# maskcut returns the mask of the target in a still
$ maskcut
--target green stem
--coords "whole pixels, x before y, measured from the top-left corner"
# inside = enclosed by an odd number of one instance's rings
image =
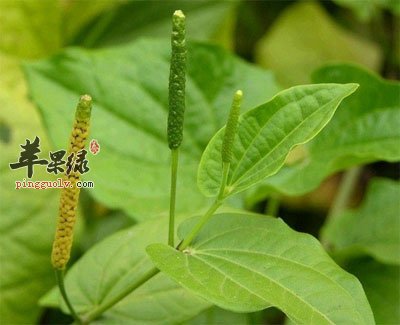
[[[119,294],[105,304],[101,305],[86,315],[83,320],[83,324],[88,324],[97,318],[107,310],[114,306],[116,304],[128,295],[133,291],[142,285],[157,274],[159,271],[157,268],[153,267],[145,273],[142,277],[133,282],[128,286]]]
[[[217,199],[213,204],[207,211],[200,219],[198,223],[194,226],[190,232],[179,245],[177,248],[181,251],[183,251],[192,241],[196,236],[198,233],[207,222],[213,215],[216,210],[222,205],[223,201]]]
[[[57,269],[55,269],[56,280],[61,294],[69,310],[71,315],[74,319],[77,324],[82,324],[81,320],[75,311],[71,303],[70,302],[65,289],[64,280],[64,275],[63,270]]]
[[[226,191],[226,187],[229,171],[230,163],[223,163],[223,174],[220,188],[218,196],[214,203],[195,226],[190,233],[181,243],[177,248],[181,250],[185,249],[192,241],[207,221],[211,218],[213,214],[222,204],[227,194]],[[83,320],[83,324],[87,324],[97,318],[102,314],[143,284],[160,272],[157,268],[153,268],[148,271],[139,279],[135,282],[131,283],[131,285],[125,288],[125,290],[111,300],[88,313]],[[172,154],[173,158],[172,166],[174,166],[174,159],[177,162],[178,157],[177,150],[174,149]],[[172,167],[171,179],[177,173],[173,171],[175,167]],[[170,231],[169,233],[171,236],[171,230],[174,227],[170,227]],[[171,181],[171,192],[173,186]],[[175,150],[177,154],[173,154]],[[171,224],[171,218],[170,220],[170,226]]]
[[[174,245],[175,222],[175,216],[176,194],[176,189],[177,177],[178,163],[179,149],[172,149],[171,152],[171,177],[170,200],[169,223],[169,229],[168,244],[173,247]]]
[[[223,163],[223,172],[221,184],[218,196],[214,202],[207,211],[200,219],[196,225],[192,228],[190,232],[178,246],[177,249],[183,251],[186,247],[190,245],[190,244],[199,232],[203,227],[209,220],[213,215],[216,210],[221,206],[227,194],[226,191],[226,186],[230,167],[230,163]]]
[[[327,217],[328,220],[331,219],[345,210],[348,206],[355,188],[355,187],[362,172],[362,167],[355,167],[350,169],[344,173],[342,180],[335,198],[333,204],[332,204]]]
[[[268,201],[266,211],[265,210],[266,214],[267,215],[275,217],[276,217],[279,209],[280,201],[278,196],[276,195],[272,195]]]

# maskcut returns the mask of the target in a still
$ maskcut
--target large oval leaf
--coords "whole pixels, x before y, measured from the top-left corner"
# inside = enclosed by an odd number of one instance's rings
[[[302,324],[374,324],[374,319],[369,305],[359,281],[336,265],[323,249],[317,240],[310,235],[298,233],[292,230],[280,220],[256,215],[234,214],[215,215],[201,231],[191,246],[182,252],[163,244],[152,244],[146,250],[158,268],[183,286],[223,308],[241,312],[255,311],[271,306],[275,306],[283,311],[293,320]],[[182,239],[198,219],[189,219],[181,228],[180,236]]]
[[[48,60],[26,65],[25,69],[30,87],[30,93],[40,110],[52,141],[57,149],[66,145],[73,116],[71,111],[80,93],[90,93],[94,99],[91,136],[99,141],[102,151],[96,156],[91,156],[89,160],[91,169],[87,177],[96,184],[92,191],[96,199],[111,207],[121,209],[137,218],[153,217],[168,210],[169,205],[170,169],[170,154],[166,139],[166,124],[168,108],[168,83],[170,52],[169,41],[149,40],[139,40],[127,46],[94,51],[70,49]],[[232,94],[240,86],[248,95],[244,102],[244,108],[249,109],[263,103],[276,92],[277,87],[270,72],[252,66],[214,46],[190,43],[188,50],[187,107],[185,118],[184,140],[182,145],[178,183],[178,211],[192,211],[203,206],[204,198],[196,188],[196,171],[201,154],[209,140],[224,123],[229,110]]]
[[[71,268],[66,277],[66,287],[71,300],[76,310],[80,314],[85,315],[99,306],[106,303],[121,292],[131,283],[137,279],[154,266],[144,251],[147,245],[158,240],[166,240],[167,218],[161,218],[149,221],[116,233],[94,246]],[[174,324],[188,320],[195,316],[201,311],[210,307],[210,303],[200,299],[178,285],[162,274],[158,274],[132,293],[127,296],[112,308],[102,315],[101,324]],[[60,303],[59,290],[55,288],[41,300],[41,304],[47,306],[61,306],[64,311],[68,313],[66,306]]]
[[[300,159],[295,163],[284,167],[275,175],[267,179],[263,183],[264,187],[259,189],[260,198],[274,190],[289,195],[301,195],[314,189],[327,177],[338,171],[354,166],[381,160],[392,162],[400,160],[400,96],[400,82],[385,80],[360,67],[346,64],[325,66],[313,74],[313,81],[324,83],[328,82],[343,83],[354,82],[360,85],[356,93],[345,99],[329,124],[321,132],[317,137],[304,146],[305,159]]]
[[[60,47],[60,4],[55,1],[6,1],[0,1],[0,71],[0,171],[0,320],[1,324],[36,324],[41,316],[41,309],[37,302],[40,296],[54,284],[54,274],[50,262],[51,246],[53,241],[59,192],[53,189],[39,190],[23,189],[15,190],[15,181],[26,179],[26,169],[11,170],[8,164],[18,160],[21,149],[20,144],[24,144],[26,139],[34,139],[36,135],[41,138],[39,158],[47,158],[49,145],[38,113],[26,97],[26,83],[20,67],[20,59],[36,58],[52,53]],[[54,180],[52,176],[48,174],[43,166],[35,166],[33,180]],[[43,33],[38,31],[39,27],[47,31]]]
[[[370,259],[358,259],[350,261],[346,266],[346,269],[357,277],[361,282],[371,305],[375,318],[377,324],[400,324],[400,267],[398,266],[380,264],[374,260]]]
[[[348,211],[329,220],[322,230],[322,239],[335,253],[343,258],[347,258],[351,256],[367,254],[372,256],[379,261],[384,263],[398,265],[400,264],[400,207],[399,203],[400,193],[400,182],[387,179],[375,179],[370,182],[366,198],[360,208],[354,211]]]
[[[238,127],[238,132],[234,142],[233,155],[228,181],[228,185],[231,193],[240,192],[268,176],[274,174],[282,166],[287,155],[294,146],[309,141],[328,123],[341,101],[356,90],[357,84],[318,84],[293,87],[278,94],[270,101],[242,115]],[[198,172],[198,184],[203,193],[207,196],[214,196],[218,194],[222,172],[221,145],[224,132],[224,127],[212,139],[203,154]]]

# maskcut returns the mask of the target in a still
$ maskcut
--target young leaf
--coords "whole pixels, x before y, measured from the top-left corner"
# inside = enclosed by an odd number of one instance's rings
[[[166,144],[165,124],[168,110],[168,83],[170,52],[169,42],[142,39],[126,46],[95,51],[87,51],[79,49],[69,49],[50,59],[25,66],[31,95],[41,112],[50,137],[57,148],[65,147],[65,139],[69,134],[71,110],[78,95],[86,92],[96,99],[91,134],[101,145],[100,153],[90,158],[91,170],[87,177],[96,184],[91,191],[95,198],[110,207],[121,209],[135,218],[149,218],[168,211],[169,195],[170,152]],[[201,208],[206,201],[196,187],[196,171],[201,154],[209,140],[226,121],[233,92],[241,88],[246,95],[242,105],[243,111],[261,104],[273,95],[278,89],[270,72],[252,66],[214,46],[188,43],[186,99],[189,110],[185,113],[184,140],[180,149],[180,166],[177,195],[180,199],[177,208],[177,213]],[[60,121],[60,116],[65,116],[65,120]]]
[[[355,277],[347,273],[334,263],[322,248],[318,241],[310,235],[298,233],[292,230],[279,219],[267,218],[263,216],[236,213],[216,215],[201,231],[192,245],[182,252],[163,244],[152,244],[146,250],[159,269],[184,287],[223,308],[239,312],[248,312],[260,310],[272,306],[279,308],[297,323],[308,324],[374,324],[374,319],[361,285]],[[180,237],[183,238],[197,220],[191,219],[182,224]]]
[[[400,182],[384,179],[374,179],[369,185],[368,191],[365,200],[360,208],[354,211],[349,211],[343,214],[332,218],[329,223],[325,225],[322,231],[322,240],[330,246],[336,255],[347,256],[367,254],[372,256],[380,262],[400,265],[400,218],[399,220],[400,210],[399,202],[400,194]]]
[[[320,134],[303,148],[306,154],[305,158],[290,166],[285,166],[280,172],[263,182],[264,188],[260,190],[265,193],[274,190],[290,195],[301,195],[314,189],[328,176],[338,171],[354,166],[380,160],[394,162],[400,160],[400,101],[400,83],[395,81],[387,81],[357,66],[344,64],[325,66],[313,74],[313,81],[324,83],[328,82],[343,83],[354,82],[359,83],[360,87],[355,94],[344,100],[340,108],[327,126]]]
[[[231,194],[242,191],[266,177],[276,173],[283,164],[288,153],[295,146],[306,142],[311,139],[328,123],[341,101],[356,90],[357,84],[318,84],[293,87],[278,94],[270,101],[242,115],[239,121],[238,129],[233,148],[233,153],[227,185]],[[221,147],[224,131],[224,127],[213,137],[203,154],[198,171],[198,185],[205,196],[215,196],[218,192],[222,171]]]
[[[149,244],[158,240],[166,240],[166,230],[168,219],[161,218],[145,222],[114,234],[94,246],[76,263],[72,267],[66,276],[65,283],[69,296],[77,313],[84,315],[102,304],[106,303],[116,296],[130,284],[140,277],[153,266],[150,260],[146,255],[145,248]],[[192,318],[204,309],[209,308],[210,304],[192,294],[176,284],[163,274],[158,274],[103,314],[101,320],[102,324],[128,323],[133,324],[176,324]],[[41,300],[41,304],[45,306],[62,307],[63,311],[69,313],[64,304],[60,306],[59,291],[55,288]]]

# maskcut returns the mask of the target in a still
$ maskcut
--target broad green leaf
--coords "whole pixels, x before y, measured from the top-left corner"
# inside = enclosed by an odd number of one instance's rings
[[[106,1],[68,1],[63,4],[62,21],[62,27],[64,42],[66,44],[71,44],[76,37],[81,33],[86,30],[87,26],[101,15],[108,16],[112,16],[115,8],[124,4],[128,0],[110,0]],[[102,33],[103,31],[100,25],[91,27],[95,30],[97,26],[97,33]],[[107,28],[107,24],[105,24],[103,28]]]
[[[234,325],[247,325],[251,324],[249,314],[240,313],[236,313],[229,311],[214,306],[204,311],[192,319],[182,324],[183,325],[218,325],[216,324],[225,325],[231,324]]]
[[[338,171],[354,166],[381,160],[392,162],[400,160],[400,101],[400,82],[386,81],[356,66],[350,65],[332,65],[317,70],[313,75],[314,82],[328,82],[343,83],[354,82],[360,85],[356,93],[345,99],[331,121],[317,137],[303,147],[304,157],[296,162],[283,168],[276,175],[264,181],[264,189],[258,190],[267,192],[273,189],[288,195],[301,195],[314,189],[328,176]]]
[[[66,286],[71,300],[78,313],[85,314],[102,304],[106,303],[132,282],[141,277],[143,273],[152,268],[153,264],[146,255],[145,248],[148,244],[158,241],[167,241],[167,218],[161,218],[145,222],[114,234],[94,246],[71,268],[66,277]],[[162,274],[158,274],[103,314],[99,323],[104,324],[175,324],[192,318],[205,309],[210,307],[210,303],[198,298],[178,285]],[[60,298],[56,287],[40,301],[43,306],[60,306]],[[62,309],[67,312],[65,305],[61,304]]]
[[[307,142],[311,139],[328,123],[341,101],[356,90],[357,84],[340,85],[336,84],[313,85],[297,86],[281,92],[268,102],[242,115],[239,121],[237,134],[233,147],[233,155],[227,183],[231,194],[239,192],[276,173],[283,164],[290,150],[297,145]],[[219,189],[222,172],[221,146],[225,129],[223,128],[212,139],[203,154],[198,171],[198,185],[205,196],[216,196]]]
[[[170,46],[168,41],[140,40],[127,46],[94,51],[70,49],[46,61],[30,64],[25,67],[32,97],[42,113],[45,125],[54,144],[58,146],[65,144],[72,119],[71,110],[79,94],[88,93],[95,99],[92,117],[91,137],[99,141],[102,151],[96,156],[90,156],[91,169],[86,178],[95,182],[93,196],[110,207],[122,209],[139,219],[155,216],[168,210],[169,203],[170,169],[170,152],[167,145],[166,132]],[[184,139],[180,157],[180,165],[178,181],[178,211],[193,211],[203,206],[205,200],[196,187],[196,169],[202,152],[212,135],[225,123],[234,91],[240,87],[248,95],[244,102],[244,110],[262,104],[278,90],[271,73],[252,66],[214,46],[195,43],[188,46],[187,107],[185,119]]]
[[[327,243],[336,254],[343,256],[365,254],[371,255],[380,262],[391,264],[400,264],[400,205],[399,201],[400,195],[400,183],[396,181],[381,179],[375,179],[370,183],[366,197],[363,203],[357,210],[345,212],[344,214],[333,217],[324,227],[322,231],[322,240]]]
[[[347,270],[356,276],[361,282],[371,305],[375,318],[377,324],[400,324],[400,270],[399,266],[393,266],[381,264],[373,260],[365,260],[354,260],[348,265],[346,266]]]
[[[39,116],[33,106],[26,98],[26,85],[19,64],[19,58],[35,58],[56,50],[60,43],[59,26],[58,22],[59,16],[58,1],[9,1],[0,1],[0,130],[0,200],[0,319],[0,324],[32,324],[37,322],[40,312],[37,302],[40,296],[54,284],[54,273],[51,267],[50,254],[54,233],[58,200],[58,191],[50,190],[15,189],[15,181],[26,179],[26,170],[9,170],[9,163],[17,161],[21,150],[20,144],[24,144],[26,138],[33,139],[38,135],[41,140],[41,158],[47,158],[49,146]],[[34,180],[53,180],[41,166],[34,169]],[[47,31],[43,34],[36,32],[39,27]]]
[[[222,308],[239,312],[251,312],[274,306],[280,309],[296,322],[306,324],[374,324],[373,316],[362,288],[357,279],[337,266],[322,248],[318,241],[309,235],[298,233],[292,230],[279,219],[256,215],[240,214],[218,214],[213,217],[200,232],[190,247],[181,252],[164,244],[152,244],[146,250],[158,268],[184,287]],[[180,238],[183,238],[198,219],[187,220],[180,228]]]
[[[51,246],[54,236],[58,199],[58,191],[54,190],[15,189],[15,181],[21,181],[27,177],[25,168],[17,170],[10,170],[9,163],[18,161],[20,150],[20,144],[24,144],[27,138],[33,140],[35,136],[39,136],[41,140],[41,149],[40,158],[48,158],[48,145],[37,113],[26,99],[26,89],[18,63],[15,59],[0,55],[1,72],[0,79],[0,124],[3,131],[0,141],[0,150],[1,154],[0,163],[1,174],[0,179],[0,266],[0,324],[24,324],[36,322],[41,308],[37,304],[37,299],[54,284],[55,280],[50,261]],[[33,180],[51,180],[54,178],[46,173],[46,168],[41,166],[35,166]]]
[[[187,17],[187,36],[191,39],[204,40],[213,38],[220,33],[223,28],[226,33],[224,42],[231,43],[233,36],[233,28],[224,24],[225,20],[236,6],[237,0],[229,1],[216,1],[212,0],[194,1],[175,0],[163,1],[126,1],[120,5],[114,6],[96,17],[79,30],[75,29],[73,39],[70,35],[70,43],[92,47],[107,46],[124,43],[131,41],[140,37],[169,37],[171,30],[171,17],[173,12],[178,9],[182,10]],[[83,5],[78,3],[77,8]]]
[[[311,72],[322,65],[331,62],[349,62],[361,64],[373,70],[378,70],[381,64],[381,52],[377,45],[350,33],[335,23],[317,2],[307,1],[302,1],[294,4],[281,14],[264,38],[260,40],[256,49],[256,61],[262,66],[273,70],[276,74],[279,81],[288,86],[308,83]]]

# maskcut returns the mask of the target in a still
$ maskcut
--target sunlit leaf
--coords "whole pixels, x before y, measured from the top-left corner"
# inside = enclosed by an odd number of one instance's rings
[[[314,85],[297,86],[281,92],[270,101],[242,115],[239,121],[237,133],[233,146],[233,153],[227,185],[231,194],[239,192],[276,173],[283,164],[290,150],[297,145],[305,143],[314,137],[329,121],[342,100],[356,90],[357,84],[322,84]],[[225,129],[223,128],[212,139],[204,152],[199,166],[198,177],[198,186],[206,196],[217,196],[222,176],[222,168],[221,147]]]
[[[317,240],[309,235],[298,233],[292,230],[280,220],[261,216],[242,214],[220,214],[213,217],[204,227],[190,246],[183,253],[164,244],[152,244],[146,250],[158,268],[184,287],[223,308],[239,312],[247,312],[259,310],[275,305],[298,323],[309,324],[373,324],[374,320],[369,305],[362,288],[357,279],[340,268],[325,252]],[[198,219],[192,219],[185,222],[180,229],[180,239],[184,237]]]
[[[31,95],[41,111],[51,139],[57,146],[64,145],[72,119],[71,111],[79,94],[88,93],[95,99],[92,118],[91,136],[99,141],[102,150],[95,156],[89,156],[91,169],[86,178],[95,182],[93,196],[110,207],[122,209],[139,219],[155,216],[168,210],[169,203],[170,169],[170,154],[166,139],[166,126],[168,103],[168,84],[170,49],[168,41],[140,40],[127,46],[95,51],[87,51],[79,49],[70,49],[49,60],[27,65],[26,69]],[[233,93],[240,87],[247,94],[243,106],[245,110],[265,102],[277,89],[272,75],[268,72],[245,63],[215,46],[196,44],[189,45],[187,87],[187,105],[183,146],[181,151],[178,184],[178,211],[193,211],[203,206],[205,200],[196,187],[196,169],[202,152],[211,137],[225,122]]]
[[[145,247],[152,242],[167,240],[167,219],[163,218],[146,222],[118,232],[92,247],[71,269],[66,276],[66,288],[77,312],[83,314],[90,312],[101,304],[105,304],[122,291],[132,282],[139,278],[149,269],[154,266],[145,253]],[[193,318],[201,311],[210,307],[210,303],[198,298],[183,288],[176,284],[163,274],[158,274],[103,314],[100,323],[105,324],[125,323],[134,324],[175,324]],[[60,298],[57,289],[54,289],[41,300],[41,304],[45,306],[60,306]],[[62,304],[63,310],[68,313],[66,306]]]
[[[338,171],[354,166],[381,160],[395,162],[400,160],[400,110],[400,83],[384,80],[359,67],[351,65],[332,65],[320,69],[315,72],[313,78],[315,82],[330,82],[343,83],[354,82],[360,85],[356,93],[345,99],[329,124],[321,131],[319,135],[303,147],[303,157],[293,164],[289,164],[283,168],[275,175],[265,180],[262,188],[258,189],[260,197],[261,192],[267,193],[273,190],[290,195],[300,195],[315,189],[325,178]]]

